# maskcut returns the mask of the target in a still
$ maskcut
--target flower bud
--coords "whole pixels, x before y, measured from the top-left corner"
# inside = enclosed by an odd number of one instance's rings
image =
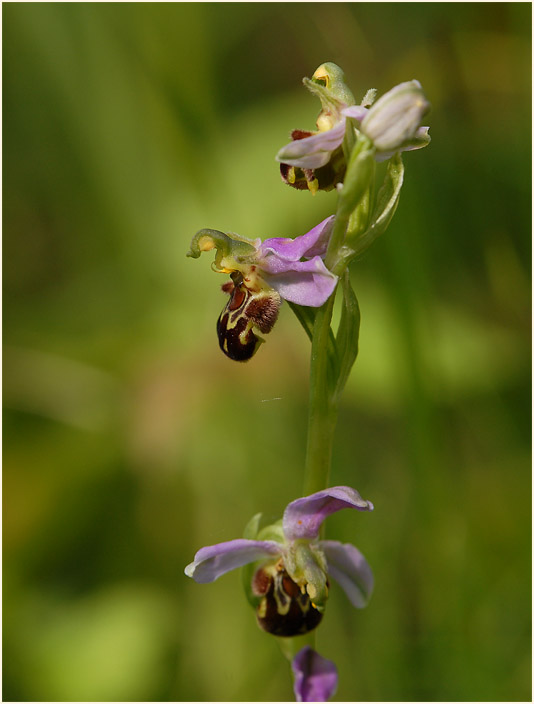
[[[395,152],[413,140],[420,126],[422,117],[429,110],[430,106],[424,95],[420,84],[416,79],[396,86],[381,97],[371,108],[361,123],[361,131],[371,140],[378,151],[383,152]],[[430,138],[426,135],[427,142]]]

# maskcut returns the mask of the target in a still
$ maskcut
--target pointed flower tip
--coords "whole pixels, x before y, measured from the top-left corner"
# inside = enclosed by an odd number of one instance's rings
[[[305,646],[297,653],[292,662],[292,667],[294,678],[294,694],[297,702],[326,702],[336,693],[338,678],[337,668],[333,662],[323,657],[309,646]]]
[[[367,90],[361,103],[361,107],[368,108],[375,102],[378,90],[374,88],[372,88]]]

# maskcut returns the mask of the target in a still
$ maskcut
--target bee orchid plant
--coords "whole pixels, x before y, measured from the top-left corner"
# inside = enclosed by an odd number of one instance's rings
[[[229,297],[216,323],[220,350],[233,361],[249,362],[274,327],[283,301],[288,303],[311,341],[310,386],[307,444],[302,497],[289,502],[279,522],[263,527],[260,513],[248,523],[243,537],[201,548],[184,572],[198,583],[213,582],[228,571],[242,567],[246,597],[254,608],[261,630],[278,637],[284,654],[290,659],[296,701],[328,701],[335,693],[338,680],[336,665],[315,651],[315,633],[323,618],[332,579],[342,587],[352,605],[360,609],[367,604],[373,590],[373,574],[365,558],[355,546],[321,538],[320,531],[325,517],[346,507],[369,513],[374,506],[351,487],[329,485],[333,439],[339,399],[358,353],[360,310],[349,276],[349,265],[387,229],[397,207],[405,173],[401,153],[423,148],[430,143],[429,128],[420,123],[430,107],[418,80],[400,83],[376,100],[377,90],[369,90],[357,106],[341,69],[333,63],[324,63],[303,83],[322,102],[315,131],[292,130],[291,141],[277,153],[282,182],[302,191],[336,191],[337,201],[334,213],[303,235],[249,239],[233,233],[203,228],[193,237],[188,256],[198,259],[203,252],[214,251],[213,271],[230,276],[221,289]],[[341,292],[341,314],[337,330],[332,330],[332,315],[337,289]],[[377,183],[376,162],[387,162],[381,185]]]

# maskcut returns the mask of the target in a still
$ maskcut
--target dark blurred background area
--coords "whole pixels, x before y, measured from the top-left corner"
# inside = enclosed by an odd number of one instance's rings
[[[226,300],[207,255],[197,262],[184,257],[194,232],[206,226],[251,237],[300,236],[335,210],[335,193],[304,194],[282,184],[274,156],[294,128],[313,129],[319,106],[300,82],[326,60],[341,65],[358,102],[370,86],[382,93],[403,80],[420,79],[432,106],[429,148],[405,155],[406,178],[399,207],[387,233],[351,268],[362,314],[360,354],[342,401],[331,484],[349,484],[376,505],[372,515],[343,512],[329,518],[328,537],[356,543],[374,568],[377,589],[366,611],[355,611],[334,586],[318,639],[318,650],[339,665],[338,699],[346,701],[514,701],[531,699],[531,5],[527,3],[9,3],[3,5],[3,699],[22,701],[265,701],[293,699],[289,669],[275,640],[260,631],[234,572],[211,585],[197,585],[182,573],[200,546],[240,537],[249,518],[259,510],[275,520],[302,489],[310,345],[287,305],[266,344],[245,366],[229,361],[218,348],[214,324]]]

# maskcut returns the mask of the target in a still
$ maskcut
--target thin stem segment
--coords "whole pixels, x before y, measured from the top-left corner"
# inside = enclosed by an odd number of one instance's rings
[[[328,372],[329,363],[328,342],[331,331],[330,326],[335,298],[335,291],[326,302],[318,309],[313,330],[310,376],[310,392],[308,416],[308,431],[305,470],[304,495],[308,495],[326,488],[329,480],[334,431],[337,419],[337,406],[332,393],[332,382]]]
[[[317,311],[313,327],[310,372],[310,380],[307,445],[305,467],[304,496],[327,488],[329,482],[334,435],[337,418],[337,410],[340,387],[337,394],[338,378],[341,373],[336,344],[334,364],[336,372],[332,378],[332,355],[329,341],[332,334],[331,323],[335,299],[335,291],[330,297]],[[345,182],[340,192],[335,220],[325,260],[326,266],[341,278],[344,274],[346,265],[341,255],[351,214],[369,191],[370,182],[374,172],[373,153],[367,140],[360,139],[352,149],[349,160]],[[348,316],[343,316],[341,325],[343,329],[348,323]],[[345,380],[349,370],[344,369]],[[351,367],[356,355],[349,362]],[[349,359],[350,355],[345,354],[344,358]],[[352,315],[356,315],[354,306]]]

